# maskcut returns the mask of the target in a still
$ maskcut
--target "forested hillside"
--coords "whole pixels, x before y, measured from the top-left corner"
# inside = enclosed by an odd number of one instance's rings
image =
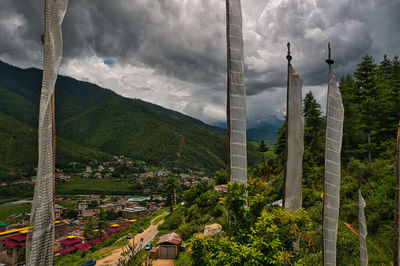
[[[226,130],[211,126],[188,116],[159,106],[136,99],[125,98],[111,91],[90,83],[80,81],[67,77],[59,76],[56,86],[56,102],[57,166],[61,168],[67,163],[73,161],[100,161],[115,155],[121,155],[146,162],[157,166],[187,168],[211,172],[222,167],[226,164]],[[42,71],[37,69],[18,69],[0,61],[0,123],[2,138],[0,138],[0,148],[3,152],[0,156],[0,176],[3,180],[8,178],[10,173],[22,171],[34,175],[33,169],[37,162],[37,130],[38,110],[42,75]],[[254,145],[249,142],[249,165],[261,160]]]
[[[178,259],[178,263],[191,261],[195,265],[222,265],[229,260],[234,265],[322,265],[322,217],[324,182],[324,151],[326,118],[322,115],[321,105],[317,102],[312,93],[308,92],[304,100],[305,128],[305,149],[303,161],[303,210],[296,212],[286,211],[272,203],[282,198],[282,193],[285,141],[285,124],[279,130],[279,137],[272,151],[267,152],[267,161],[252,168],[249,173],[249,185],[245,187],[236,184],[228,185],[228,192],[219,199],[221,193],[214,190],[195,189],[184,194],[185,207],[180,207],[180,212],[187,224],[178,225],[178,233],[185,228],[192,232],[190,236],[184,235],[186,239],[191,237],[192,254],[184,254]],[[337,244],[337,265],[359,265],[358,214],[358,189],[360,184],[363,196],[366,202],[365,212],[368,229],[367,243],[370,265],[389,265],[392,260],[394,225],[395,157],[397,126],[400,116],[400,63],[397,57],[391,60],[386,57],[379,64],[375,64],[373,57],[365,56],[359,64],[353,76],[341,77],[339,84],[345,108],[345,115],[342,154],[342,170],[339,230]],[[204,224],[219,222],[223,225],[223,232],[214,237],[195,235],[194,232],[201,232]],[[222,172],[217,172],[214,185],[225,183],[227,179]],[[300,236],[300,250],[296,251],[291,243]],[[230,223],[226,223],[226,213],[230,214]],[[222,206],[216,207],[218,201]]]

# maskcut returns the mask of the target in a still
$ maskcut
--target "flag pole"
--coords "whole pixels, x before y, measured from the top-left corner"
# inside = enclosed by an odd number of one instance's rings
[[[326,188],[324,188],[324,200],[323,209],[322,220],[323,224],[322,229],[323,240],[322,243],[323,261],[323,265],[325,265],[325,257],[326,257],[324,236],[325,236],[324,232],[325,230],[324,226],[325,212],[326,192]],[[330,73],[331,69],[331,65],[334,64],[334,60],[331,59],[331,51],[330,42],[328,42],[328,59],[325,60],[329,67],[328,73]],[[328,116],[329,95],[329,85],[328,85],[327,104],[327,111],[326,115]],[[329,75],[331,74],[328,74],[328,81],[329,79]],[[325,156],[326,158],[326,153]],[[325,178],[326,180],[326,175]]]
[[[399,156],[400,150],[400,122],[399,120],[397,136],[396,155],[396,179],[395,200],[395,212],[394,210],[395,218],[394,238],[393,257],[393,264],[394,266],[398,266],[400,261],[399,257],[400,253],[399,250],[400,246],[399,241],[399,226],[400,220],[399,214],[400,203],[399,205],[400,196],[399,198],[400,182],[400,154]]]
[[[287,69],[287,94],[286,101],[287,99],[286,106],[286,122],[285,143],[285,153],[284,172],[283,191],[282,204],[283,208],[285,206],[286,190],[287,170],[288,152],[288,131],[289,111],[289,85],[290,87],[289,78],[290,80],[289,74],[291,62],[292,58],[290,48],[290,42],[288,42],[287,45],[287,53],[286,58],[288,62]]]

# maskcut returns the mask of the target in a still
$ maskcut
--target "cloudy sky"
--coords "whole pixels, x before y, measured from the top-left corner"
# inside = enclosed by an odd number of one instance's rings
[[[93,82],[127,97],[138,98],[190,115],[209,123],[225,121],[226,83],[225,0],[69,0],[69,5],[63,25],[64,45],[64,56],[60,72],[78,79]],[[365,53],[375,56],[378,63],[385,53],[390,57],[399,55],[400,0],[242,0],[247,91],[248,95],[248,123],[250,127],[261,121],[274,117],[281,118],[285,113],[286,43],[291,41],[294,66],[304,79],[303,95],[311,89],[324,107],[327,78],[327,43],[331,41],[336,77],[352,73]],[[21,67],[42,67],[42,47],[40,42],[43,26],[43,0],[0,0],[0,60]]]

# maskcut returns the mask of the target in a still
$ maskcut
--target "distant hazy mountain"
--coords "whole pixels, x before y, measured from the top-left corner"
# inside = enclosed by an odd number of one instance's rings
[[[59,76],[56,85],[56,100],[57,164],[79,160],[100,160],[112,154],[125,156],[146,161],[154,164],[211,171],[224,167],[226,160],[226,131],[218,127],[208,125],[198,120],[182,114],[141,100],[125,98],[109,90],[87,82],[79,81],[69,77]],[[42,74],[41,70],[32,68],[28,69],[21,69],[7,64],[0,61],[0,129],[4,129],[0,134],[0,148],[3,153],[0,157],[0,170],[14,170],[18,168],[35,167],[37,159],[37,129],[38,111]],[[249,165],[260,159],[254,146],[249,144]]]
[[[247,135],[248,139],[250,139],[258,141],[264,140],[266,144],[273,145],[277,139],[278,135],[277,134],[278,129],[280,128],[284,120],[280,120],[276,118],[268,118],[253,125],[253,127],[247,130]]]
[[[274,117],[270,117],[256,122],[251,124],[247,131],[247,139],[259,142],[263,140],[268,144],[272,146],[278,138],[277,131],[281,126],[284,121]],[[214,126],[226,129],[226,122],[218,122],[213,124]]]

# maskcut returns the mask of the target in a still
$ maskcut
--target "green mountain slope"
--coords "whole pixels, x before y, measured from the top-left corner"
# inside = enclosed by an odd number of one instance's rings
[[[0,113],[0,181],[7,181],[7,176],[11,178],[15,175],[6,173],[10,171],[12,172],[27,171],[32,175],[34,174],[33,170],[37,163],[37,130],[22,123],[7,115]],[[105,153],[81,146],[69,140],[57,137],[56,144],[57,142],[56,159],[57,165],[65,165],[72,161],[100,161],[111,158],[110,154]]]
[[[87,82],[80,81],[59,75],[56,86],[56,131],[61,140],[57,142],[57,162],[60,167],[69,159],[73,162],[83,158],[90,159],[92,153],[94,160],[110,154],[121,155],[149,162],[155,165],[203,170],[210,172],[225,166],[226,158],[226,130],[208,125],[198,120],[182,114],[141,100],[125,98],[109,90]],[[2,120],[0,123],[9,130],[8,135],[17,134],[26,134],[30,141],[14,136],[14,141],[26,146],[27,151],[20,154],[18,158],[10,153],[3,164],[2,169],[13,169],[21,165],[36,165],[36,130],[32,134],[25,133],[37,127],[38,111],[42,71],[37,69],[21,69],[9,65],[0,61],[0,113],[9,120],[19,124],[12,127]],[[260,157],[256,152],[254,145],[249,145],[250,154],[249,159],[249,165],[259,161]],[[3,144],[6,140],[5,136],[0,142],[5,149],[10,149],[8,145]],[[12,162],[13,156],[17,158],[16,162]],[[61,150],[63,146],[69,149]]]

